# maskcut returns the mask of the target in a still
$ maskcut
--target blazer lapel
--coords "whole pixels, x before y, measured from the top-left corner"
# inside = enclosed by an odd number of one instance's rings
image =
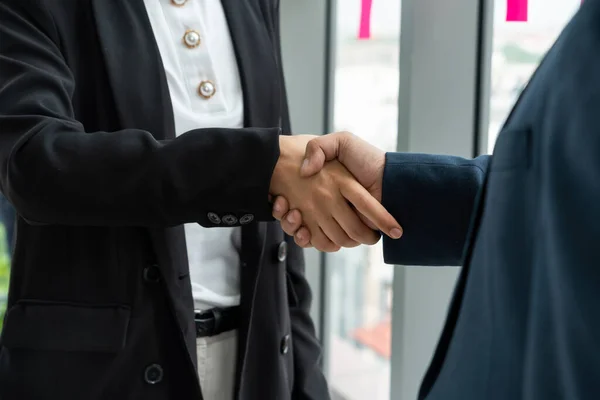
[[[122,127],[147,130],[157,139],[175,138],[175,131],[172,107],[165,74],[160,55],[148,17],[142,0],[91,0],[99,39],[102,45],[106,68],[114,99]]]
[[[257,0],[221,0],[228,24],[235,51],[243,89],[245,110],[245,126],[250,127],[273,127],[280,126],[282,91],[275,48],[263,14]]]

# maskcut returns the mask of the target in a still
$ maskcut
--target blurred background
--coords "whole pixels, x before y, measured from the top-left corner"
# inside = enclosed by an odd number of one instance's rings
[[[8,241],[6,236],[6,232],[3,222],[0,226],[0,333],[2,329],[6,305],[6,299],[8,290],[9,278],[9,272],[10,258],[9,254]]]
[[[282,0],[284,58],[293,116],[302,131],[348,130],[386,150],[447,152],[470,156],[492,151],[496,136],[514,102],[548,49],[580,5],[580,0],[528,0],[527,21],[507,21],[507,0],[371,0]],[[384,265],[381,245],[344,250],[333,255],[309,253],[307,271],[315,294],[314,315],[325,350],[324,365],[334,398],[338,400],[396,400],[413,398],[434,346],[456,275],[442,276],[443,271],[425,271]],[[10,257],[5,227],[0,224],[0,331],[8,287]],[[425,93],[432,110],[425,110],[415,93]],[[307,92],[307,81],[314,82],[311,92]],[[420,288],[416,294],[410,294],[409,288]]]

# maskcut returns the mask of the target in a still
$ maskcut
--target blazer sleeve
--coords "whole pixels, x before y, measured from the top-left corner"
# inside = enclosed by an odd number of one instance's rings
[[[279,156],[279,129],[205,129],[193,130],[173,140],[156,140],[150,131],[127,129],[115,132],[90,132],[75,118],[72,99],[76,82],[61,53],[52,18],[37,2],[27,0],[11,1],[1,0],[0,5],[0,143],[0,182],[4,193],[22,216],[32,223],[41,224],[135,226],[171,226],[189,222],[197,222],[205,226],[211,226],[207,216],[208,212],[251,214],[258,220],[272,220],[268,194],[272,172]]]
[[[384,261],[389,264],[432,266],[453,266],[462,264],[463,251],[476,199],[482,185],[491,156],[483,156],[473,159],[435,155],[400,153],[387,153],[383,181],[382,203],[401,225],[404,231],[402,238],[394,240],[384,235]]]

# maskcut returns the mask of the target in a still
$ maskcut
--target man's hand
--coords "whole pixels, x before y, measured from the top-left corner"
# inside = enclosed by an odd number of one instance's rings
[[[301,176],[312,176],[325,167],[327,162],[336,159],[343,164],[377,201],[381,202],[383,173],[385,162],[385,152],[371,145],[365,141],[347,132],[340,132],[318,137],[313,137],[307,144],[305,156],[301,169]],[[280,196],[275,199],[273,213],[275,218],[281,221],[282,227],[286,233],[295,237],[295,241],[302,247],[310,247],[313,241],[314,233],[304,222],[301,210],[295,209],[294,205],[289,203],[285,197]],[[375,226],[392,238],[398,238],[403,234],[399,225],[383,227],[373,223],[369,215],[363,214],[360,219],[371,227]]]
[[[271,180],[270,193],[275,196],[284,196],[288,205],[302,213],[303,224],[311,234],[311,243],[321,251],[337,251],[341,247],[352,247],[362,244],[375,244],[379,239],[379,234],[375,232],[362,221],[357,212],[366,216],[377,228],[388,231],[400,226],[395,220],[368,191],[355,178],[339,161],[328,162],[325,166],[323,161],[317,170],[308,170],[301,174],[301,168],[306,169],[306,165],[302,166],[308,143],[317,138],[313,136],[281,136],[280,141],[280,156]]]

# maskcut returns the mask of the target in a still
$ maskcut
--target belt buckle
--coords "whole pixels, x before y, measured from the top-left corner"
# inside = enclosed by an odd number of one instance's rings
[[[198,336],[212,336],[219,332],[222,320],[222,314],[221,310],[217,308],[215,308],[199,313],[195,313],[195,321],[201,323],[196,325],[196,332]]]

